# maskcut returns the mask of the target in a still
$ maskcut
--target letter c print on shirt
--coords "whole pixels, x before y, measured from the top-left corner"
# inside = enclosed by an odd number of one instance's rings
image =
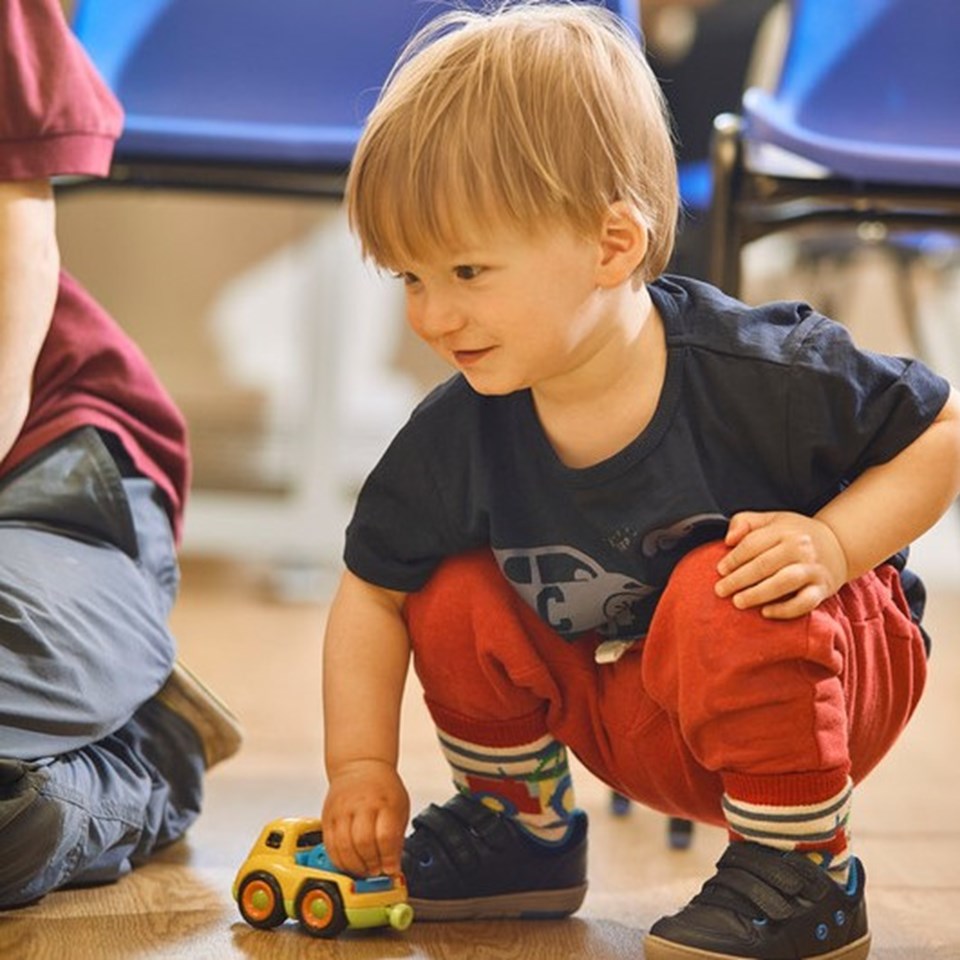
[[[656,592],[656,588],[619,572],[606,570],[602,565],[581,551],[571,546],[555,545],[526,549],[497,549],[493,551],[502,572],[517,592],[553,630],[570,639],[589,630],[597,630],[606,636],[638,636],[644,632],[650,615],[642,601]]]

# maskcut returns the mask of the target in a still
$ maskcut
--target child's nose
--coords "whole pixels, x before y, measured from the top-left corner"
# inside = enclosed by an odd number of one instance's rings
[[[457,303],[455,298],[434,292],[421,295],[417,304],[411,304],[409,312],[411,326],[418,335],[428,340],[438,339],[461,328],[464,324],[464,316]]]

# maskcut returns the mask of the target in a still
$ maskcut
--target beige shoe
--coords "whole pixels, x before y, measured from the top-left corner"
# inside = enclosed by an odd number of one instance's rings
[[[242,731],[238,720],[225,704],[192,673],[181,661],[177,660],[171,675],[156,696],[161,703],[188,722],[194,729],[201,741],[207,770],[234,755],[238,751],[242,741]]]

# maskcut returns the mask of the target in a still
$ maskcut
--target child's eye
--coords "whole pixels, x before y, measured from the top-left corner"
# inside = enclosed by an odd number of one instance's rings
[[[454,275],[460,280],[472,280],[479,276],[482,271],[481,267],[470,265],[458,265],[453,268]]]
[[[419,278],[413,273],[406,271],[393,271],[392,274],[393,278],[400,280],[407,286],[413,285],[419,282]]]

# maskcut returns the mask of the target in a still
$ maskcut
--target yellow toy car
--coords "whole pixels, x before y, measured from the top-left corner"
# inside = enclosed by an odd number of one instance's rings
[[[233,885],[233,895],[244,921],[257,928],[268,929],[283,923],[288,917],[297,920],[303,930],[315,937],[333,938],[347,928],[367,928],[388,925],[401,931],[410,927],[414,911],[407,901],[406,885],[402,876],[357,878],[339,871],[331,862],[323,846],[321,822],[317,819],[283,818],[266,824],[239,871]]]

